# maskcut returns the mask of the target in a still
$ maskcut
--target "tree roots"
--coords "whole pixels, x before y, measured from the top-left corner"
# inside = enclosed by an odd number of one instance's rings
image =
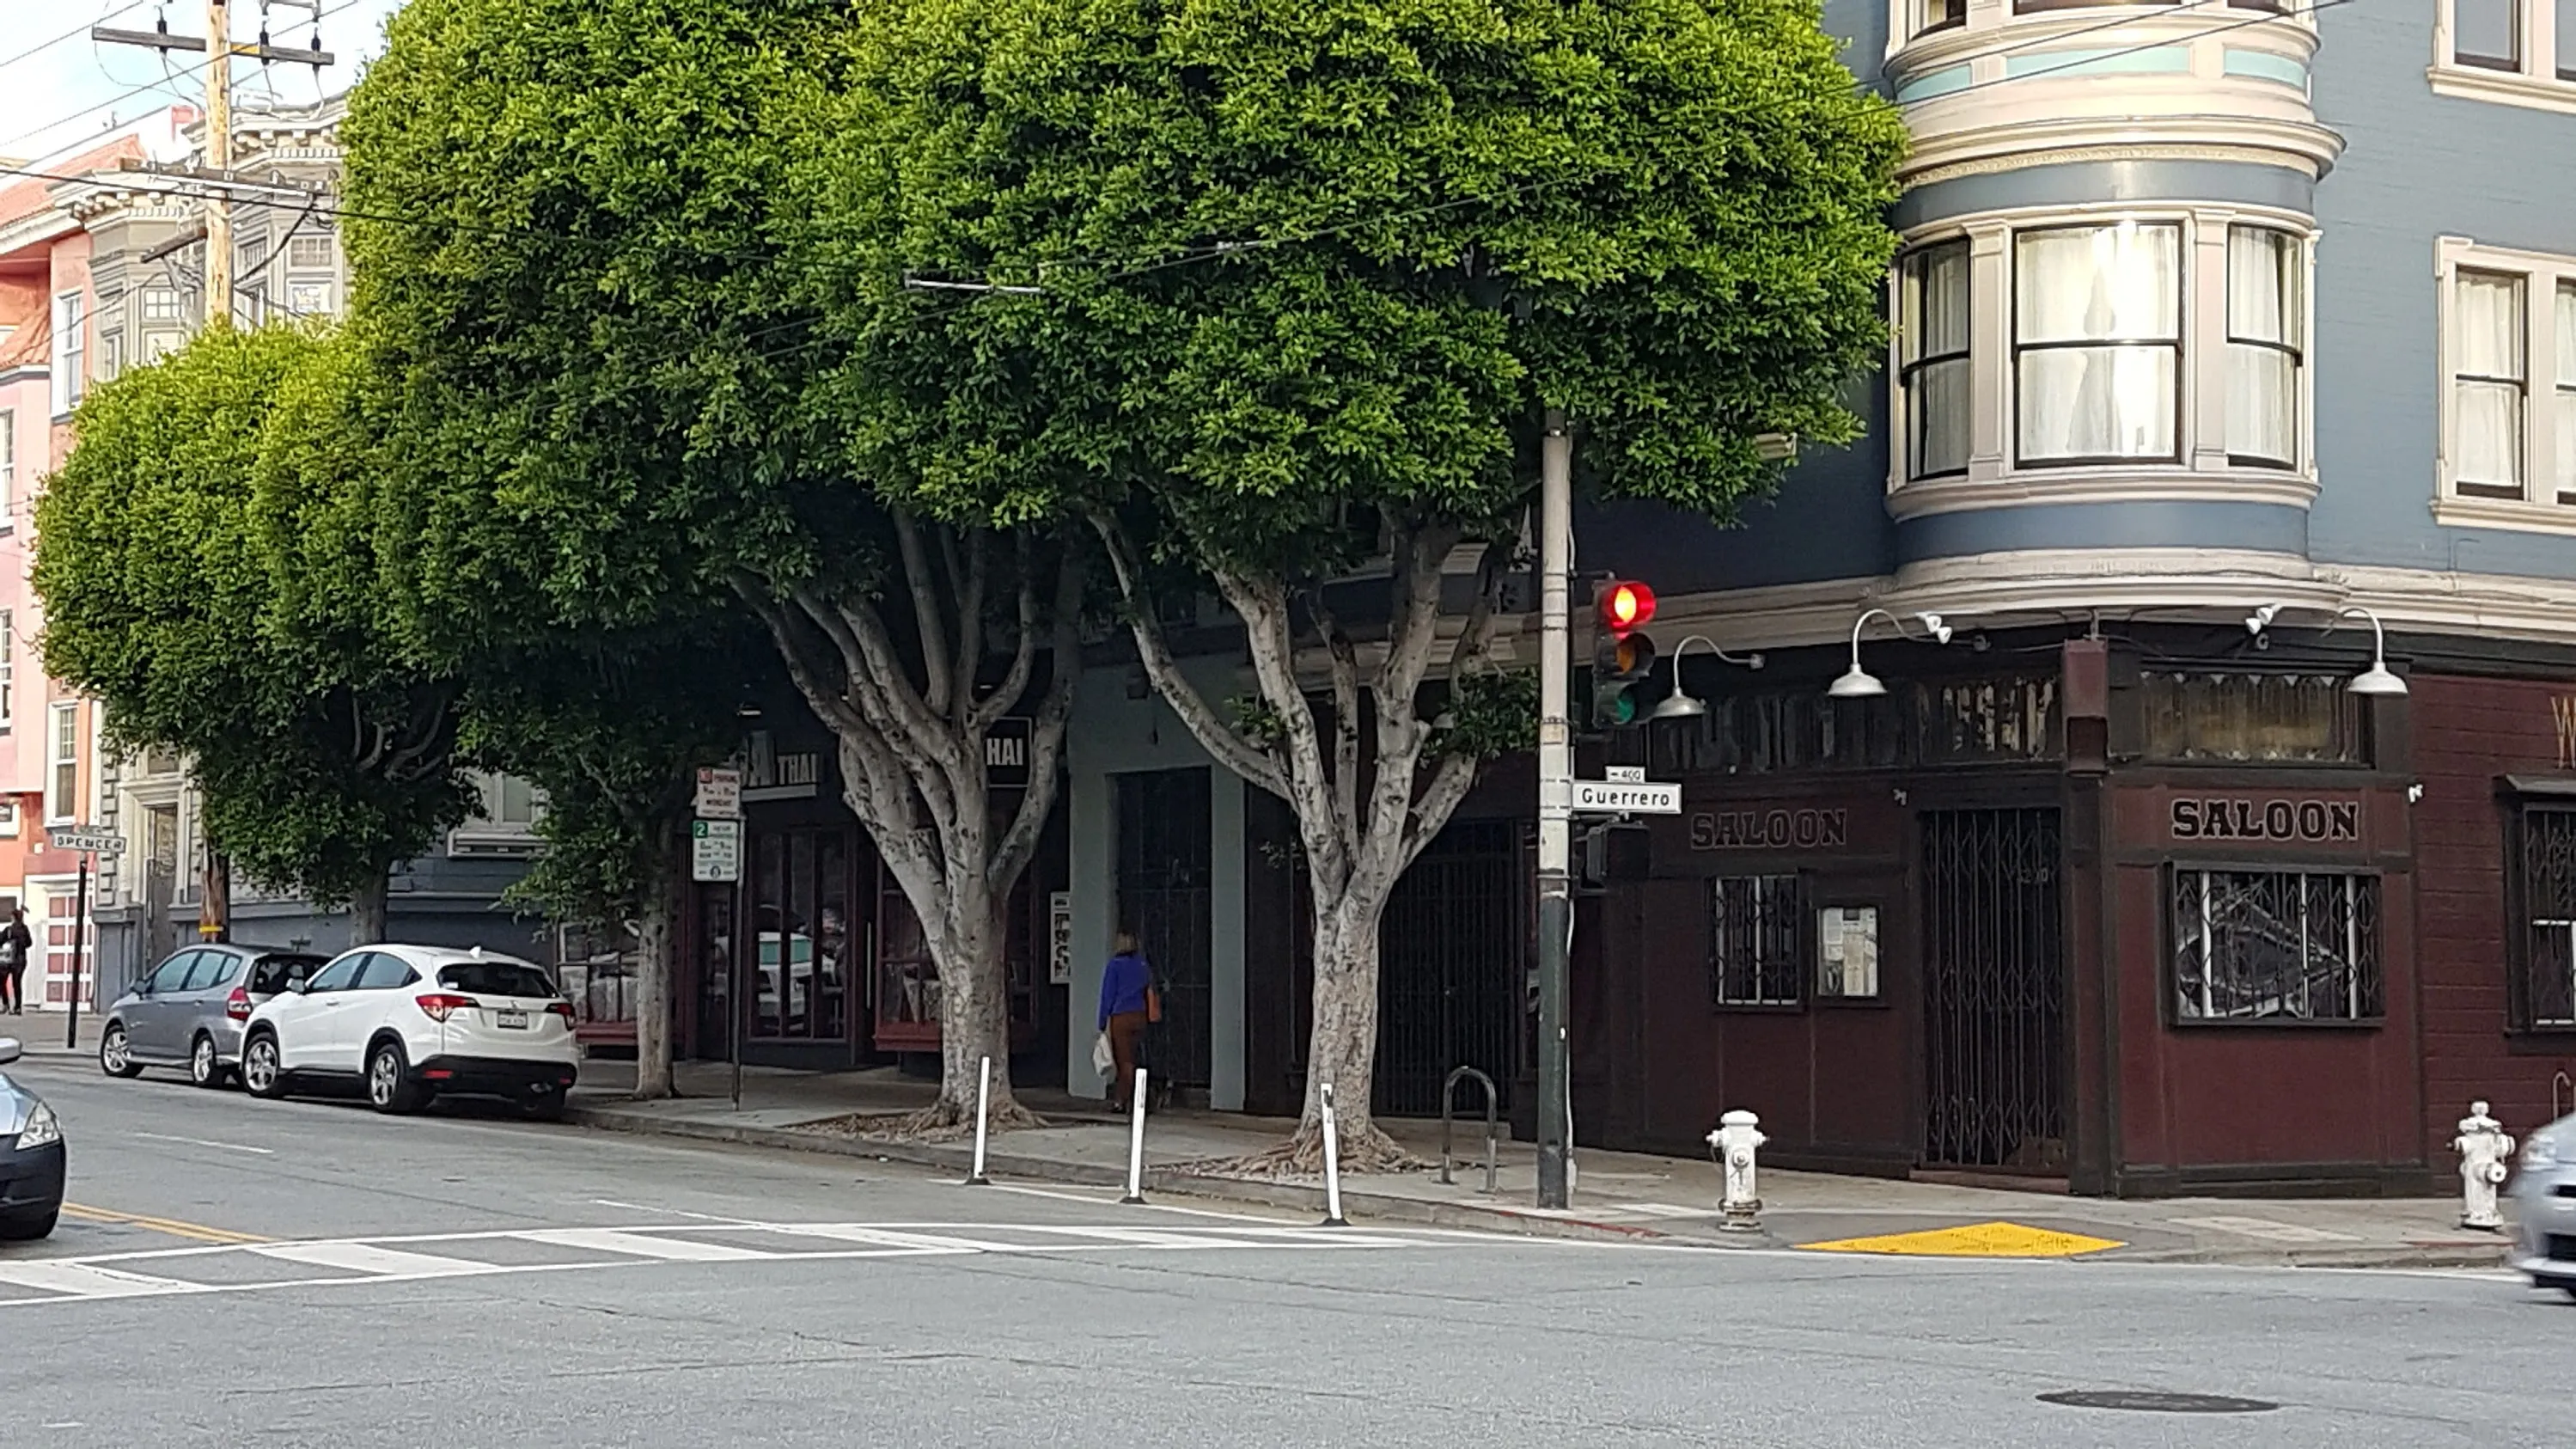
[[[942,1101],[909,1113],[856,1113],[803,1125],[803,1130],[829,1133],[867,1141],[943,1143],[972,1139],[976,1119],[972,1105]],[[990,1133],[1041,1128],[1049,1125],[1046,1120],[1014,1101],[1005,1101],[990,1108]]]
[[[1320,1123],[1304,1122],[1292,1136],[1268,1148],[1242,1156],[1206,1160],[1185,1164],[1187,1170],[1205,1175],[1278,1180],[1320,1178],[1324,1168]],[[1406,1173],[1425,1170],[1432,1165],[1414,1156],[1372,1123],[1355,1127],[1337,1127],[1337,1151],[1340,1169],[1345,1175]]]

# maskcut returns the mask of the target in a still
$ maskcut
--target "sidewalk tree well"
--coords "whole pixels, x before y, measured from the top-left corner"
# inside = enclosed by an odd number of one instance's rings
[[[207,840],[253,882],[350,907],[358,940],[382,939],[387,871],[424,850],[469,809],[454,757],[457,681],[413,668],[384,629],[360,540],[278,526],[303,514],[296,497],[345,493],[359,452],[337,428],[348,353],[332,335],[279,326],[245,334],[217,325],[171,356],[93,389],[73,419],[79,444],[37,501],[34,581],[47,606],[42,652],[48,674],[102,702],[108,739],[121,746],[170,748],[186,756],[201,792]]]
[[[376,513],[408,541],[397,591],[431,617],[480,618],[498,632],[649,628],[703,611],[752,616],[836,741],[844,794],[917,913],[942,982],[942,1088],[937,1104],[901,1130],[945,1130],[972,1115],[981,1058],[1009,1062],[1002,912],[1056,800],[1084,571],[1078,534],[1036,519],[1001,528],[915,517],[888,506],[884,474],[857,465],[903,457],[896,448],[855,446],[834,398],[867,382],[850,374],[848,343],[818,330],[817,296],[850,261],[801,251],[812,155],[858,28],[844,0],[413,0],[389,21],[387,49],[353,94],[345,127],[353,308],[374,370],[387,389],[392,444]],[[1032,716],[1032,783],[1010,811],[997,811],[983,781],[984,737],[1005,713]],[[996,1084],[995,1121],[1026,1121],[1003,1072]]]
[[[1213,758],[1292,805],[1313,890],[1315,992],[1306,1116],[1278,1161],[1313,1163],[1319,1083],[1338,1082],[1346,1160],[1366,1167],[1404,1160],[1367,1116],[1377,1034],[1379,921],[1392,888],[1470,789],[1486,731],[1441,729],[1436,682],[1480,680],[1501,661],[1504,588],[1532,506],[1542,417],[1560,408],[1579,429],[1582,488],[1724,518],[1777,480],[1756,439],[1778,433],[1829,446],[1858,432],[1841,396],[1884,353],[1883,303],[1901,126],[1891,106],[1857,90],[1811,0],[1316,0],[1296,5],[1090,0],[916,0],[877,7],[816,174],[811,254],[867,259],[852,271],[1030,290],[923,294],[907,309],[855,288],[820,303],[858,360],[836,405],[860,442],[940,466],[874,470],[920,511],[977,523],[1086,516],[1115,560],[1133,636],[1155,686]],[[1246,709],[1198,694],[1179,670],[1140,581],[1152,563],[1194,571],[1240,621],[1259,688]]]

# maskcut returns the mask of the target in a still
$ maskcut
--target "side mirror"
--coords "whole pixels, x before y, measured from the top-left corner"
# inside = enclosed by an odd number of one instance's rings
[[[22,1042],[15,1038],[0,1038],[0,1065],[6,1065],[20,1060],[23,1054]]]

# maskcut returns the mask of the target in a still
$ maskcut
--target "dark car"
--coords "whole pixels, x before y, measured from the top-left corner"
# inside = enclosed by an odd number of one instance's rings
[[[41,1099],[6,1076],[0,1074],[0,1240],[21,1241],[47,1237],[55,1227],[65,1191],[66,1154],[61,1129],[51,1109]],[[0,1038],[0,1067],[17,1061],[23,1052],[19,1040]]]
[[[323,956],[250,945],[216,944],[183,948],[164,961],[109,1007],[103,1019],[99,1048],[100,1067],[110,1075],[130,1079],[148,1066],[184,1067],[197,1086],[218,1087],[238,1069],[243,1025],[258,1005],[304,981],[325,962]]]

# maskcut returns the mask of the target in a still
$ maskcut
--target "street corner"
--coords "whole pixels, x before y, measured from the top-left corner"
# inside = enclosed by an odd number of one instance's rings
[[[1906,1257],[2042,1259],[2086,1258],[2132,1247],[2131,1238],[2111,1238],[2065,1228],[2001,1220],[1990,1220],[1820,1238],[1804,1231],[1786,1235],[1799,1251]]]

